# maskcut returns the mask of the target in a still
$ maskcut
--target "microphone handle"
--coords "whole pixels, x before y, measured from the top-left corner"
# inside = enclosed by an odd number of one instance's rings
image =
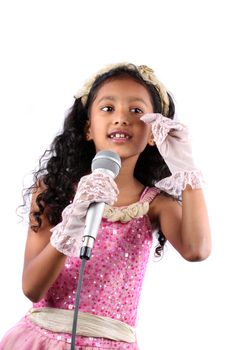
[[[83,259],[89,260],[91,256],[92,249],[94,245],[94,242],[96,238],[100,224],[102,219],[105,206],[105,202],[93,202],[95,203],[91,203],[88,209],[85,222],[85,225],[83,237],[83,242],[82,246],[80,250],[80,258]]]

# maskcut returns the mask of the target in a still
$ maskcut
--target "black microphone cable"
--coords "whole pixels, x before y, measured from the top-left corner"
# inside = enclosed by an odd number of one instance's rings
[[[72,329],[71,346],[71,350],[75,350],[75,342],[77,330],[78,314],[80,298],[81,289],[83,280],[84,271],[86,263],[88,259],[84,258],[82,258],[82,262],[79,276],[77,289],[76,294],[75,305],[74,312]]]

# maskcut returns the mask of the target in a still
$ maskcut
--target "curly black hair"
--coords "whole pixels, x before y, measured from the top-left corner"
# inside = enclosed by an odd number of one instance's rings
[[[37,233],[42,224],[42,214],[44,214],[53,227],[60,222],[63,209],[71,202],[75,194],[75,190],[80,179],[85,175],[91,172],[91,163],[96,153],[93,141],[86,141],[86,127],[89,116],[90,108],[100,87],[108,80],[125,77],[129,77],[142,85],[148,90],[155,113],[162,113],[162,108],[160,96],[154,85],[144,81],[136,67],[130,70],[125,64],[112,69],[106,73],[98,76],[92,86],[87,98],[85,105],[83,105],[81,98],[76,98],[72,106],[69,110],[65,118],[62,131],[56,136],[51,144],[50,149],[46,150],[40,159],[39,164],[39,168],[34,172],[33,185],[26,190],[25,196],[35,192],[40,186],[42,181],[46,188],[36,196],[36,202],[38,209],[30,213],[34,219],[31,223],[31,228]],[[154,186],[154,183],[170,175],[170,171],[159,152],[156,146],[147,145],[143,152],[139,156],[134,172],[134,176],[145,186]],[[161,256],[166,239],[160,229],[158,232],[158,244],[155,250],[156,255]],[[175,107],[172,98],[168,93],[169,101],[169,110],[167,115],[170,119],[174,119]]]

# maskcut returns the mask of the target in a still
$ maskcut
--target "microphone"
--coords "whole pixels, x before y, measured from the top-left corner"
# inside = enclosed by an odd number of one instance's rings
[[[104,202],[95,202],[90,204],[87,212],[83,237],[83,242],[82,246],[80,250],[80,258],[83,259],[89,260],[91,256],[92,250],[98,231],[102,218],[104,210],[105,204]],[[114,179],[119,173],[121,166],[121,160],[118,154],[114,152],[106,150],[104,150],[97,153],[93,159],[91,167],[92,171],[98,169],[104,172],[109,175]]]

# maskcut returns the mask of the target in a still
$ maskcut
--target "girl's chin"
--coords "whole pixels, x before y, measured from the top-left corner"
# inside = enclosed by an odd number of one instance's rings
[[[125,159],[136,157],[136,160],[139,156],[141,154],[136,151],[131,149],[125,145],[125,146],[121,144],[108,144],[108,145],[98,148],[96,146],[96,153],[100,152],[98,151],[102,151],[106,150],[114,152],[118,154],[122,160]]]

